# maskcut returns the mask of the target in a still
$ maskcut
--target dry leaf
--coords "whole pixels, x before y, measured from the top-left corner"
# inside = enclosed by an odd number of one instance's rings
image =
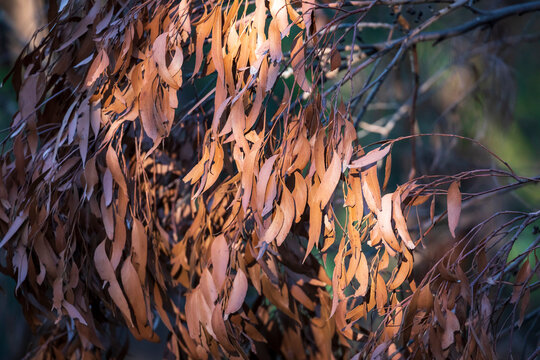
[[[455,239],[455,230],[458,224],[461,212],[461,193],[459,187],[460,185],[458,181],[454,181],[450,186],[448,190],[447,200],[448,218],[448,223],[451,234]]]
[[[229,300],[227,306],[225,310],[225,315],[233,313],[240,309],[244,301],[245,297],[247,293],[248,285],[246,276],[242,270],[238,269],[232,285],[231,291],[229,295]]]

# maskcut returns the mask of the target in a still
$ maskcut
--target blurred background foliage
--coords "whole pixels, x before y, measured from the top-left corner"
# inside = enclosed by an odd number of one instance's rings
[[[448,133],[457,134],[477,140],[502,158],[521,176],[536,177],[540,175],[540,70],[538,59],[540,55],[540,14],[534,13],[523,18],[517,17],[502,21],[482,32],[475,32],[437,44],[427,42],[418,44],[419,84],[430,83],[429,87],[420,89],[416,114],[418,133]],[[396,120],[391,128],[373,128],[383,119],[393,116],[411,95],[410,61],[402,61],[390,79],[384,83],[376,99],[368,108],[359,125],[359,133],[365,145],[384,139],[402,136],[409,134],[407,113]],[[495,168],[500,166],[492,157],[470,142],[434,136],[420,138],[416,141],[417,163],[417,174],[449,174],[473,168]],[[0,78],[6,78],[16,57],[37,27],[41,26],[48,6],[37,0],[2,0],[0,14]],[[2,276],[0,282],[2,293],[0,297],[0,353],[3,359],[24,357],[31,335],[20,306],[13,295],[15,287],[13,280]],[[462,235],[481,220],[501,209],[530,211],[540,205],[540,192],[537,186],[527,186],[503,196],[498,196],[467,207],[462,214],[461,221]],[[429,268],[452,243],[451,235],[445,229],[435,230],[415,257],[422,263],[412,272],[419,281]],[[410,142],[397,143],[392,152],[392,173],[389,190],[408,179],[411,166]],[[8,79],[0,89],[0,141],[6,137],[10,122],[17,109],[16,96]],[[161,358],[164,342],[160,344],[137,344],[129,350],[132,358]],[[539,222],[520,237],[510,253],[511,260],[528,247],[538,235]],[[474,17],[470,11],[462,9],[452,19],[436,22],[429,30],[439,30]],[[425,13],[434,12],[431,6],[413,6],[401,12],[411,23],[418,22]],[[365,29],[358,34],[363,43],[385,42],[386,32],[379,29]],[[372,69],[368,69],[357,76],[350,86],[342,88],[340,95],[345,98],[354,96],[354,82],[359,89]],[[524,335],[520,345],[533,348],[538,346],[536,338],[540,325],[535,323]],[[517,1],[484,0],[476,2],[476,6],[488,9],[521,2]],[[387,21],[396,15],[381,7],[380,12],[374,11],[366,21]],[[196,95],[196,90],[212,83],[204,80],[195,84],[192,94],[187,91],[180,95],[181,101],[190,102]],[[531,296],[530,309],[536,309],[540,304],[540,295],[536,291]],[[277,86],[274,99],[278,104],[284,87]],[[317,21],[324,21],[324,11],[317,14]],[[329,262],[328,273],[333,272],[333,264]],[[535,259],[531,255],[531,267],[535,267]],[[293,76],[286,80],[291,88]]]

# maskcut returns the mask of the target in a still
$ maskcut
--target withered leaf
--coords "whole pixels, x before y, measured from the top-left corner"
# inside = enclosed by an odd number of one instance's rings
[[[400,192],[396,191],[392,196],[393,208],[393,217],[395,224],[396,228],[401,239],[406,246],[411,250],[415,248],[415,244],[412,240],[409,233],[407,226],[406,221],[401,208],[401,199]]]
[[[460,331],[460,324],[458,319],[455,314],[451,311],[446,311],[445,326],[444,332],[442,336],[441,343],[442,348],[445,349],[449,347],[450,345],[454,343],[454,332]]]
[[[279,27],[278,21],[275,17],[270,23],[268,39],[270,48],[270,57],[273,62],[281,62],[282,56],[283,56],[281,48],[281,33]]]
[[[219,234],[213,241],[211,247],[211,255],[213,267],[212,274],[213,279],[217,290],[220,291],[224,283],[226,278],[226,274],[229,262],[229,250],[227,242],[225,236]]]
[[[279,233],[276,237],[276,242],[278,246],[281,245],[288,235],[292,225],[295,218],[295,202],[292,195],[285,185],[283,189],[281,202],[279,207],[283,213],[283,223]]]
[[[28,217],[28,215],[24,213],[20,213],[12,222],[10,227],[3,237],[2,241],[0,243],[0,248],[2,248],[17,232]]]
[[[292,195],[294,199],[295,207],[295,222],[298,223],[304,211],[307,201],[307,188],[305,180],[303,176],[298,172],[294,172],[295,180],[295,186]]]
[[[94,83],[101,75],[109,65],[109,58],[107,54],[104,49],[101,49],[95,58],[88,72],[86,79],[86,85],[89,87],[94,84]]]
[[[381,197],[379,184],[377,176],[377,170],[375,165],[367,170],[361,172],[361,188],[363,192],[365,200],[369,208],[372,212],[377,213],[381,210]]]
[[[337,69],[341,66],[341,57],[340,53],[337,49],[333,51],[331,57],[331,71],[333,71]]]
[[[132,320],[129,307],[123,292],[119,284],[111,264],[105,250],[105,241],[102,241],[95,250],[94,255],[94,262],[96,266],[96,269],[102,280],[107,281],[109,285],[108,291],[112,299],[117,306],[128,323],[132,326],[134,326]]]
[[[322,210],[329,201],[337,185],[338,185],[341,173],[341,161],[339,155],[335,152],[334,152],[331,163],[325,173],[318,188],[316,201]]]
[[[348,166],[351,168],[365,168],[370,166],[374,164],[385,157],[389,152],[392,146],[387,146],[383,148],[378,148],[373,150],[369,152],[365,155],[354,161]]]
[[[226,309],[225,310],[225,315],[231,314],[239,310],[244,302],[245,297],[247,293],[248,286],[247,277],[241,269],[237,269],[237,272],[233,282]]]
[[[453,238],[455,238],[455,230],[458,224],[460,216],[461,210],[461,193],[459,189],[460,185],[459,181],[454,181],[450,186],[448,190],[447,198],[448,220],[448,225]]]
[[[385,194],[382,198],[382,208],[378,215],[378,219],[380,228],[384,241],[389,245],[392,250],[399,252],[400,248],[399,244],[394,233],[391,221],[392,219],[392,194]]]
[[[131,241],[132,239],[133,262],[139,276],[140,281],[144,284],[146,275],[147,253],[148,249],[147,238],[145,229],[140,220],[134,218],[133,221],[132,236]]]
[[[86,321],[83,316],[77,308],[68,302],[64,300],[62,303],[62,305],[66,310],[71,318],[79,321],[84,325],[88,325]]]
[[[119,163],[118,157],[116,152],[112,146],[109,146],[106,155],[106,159],[107,165],[114,179],[125,193],[127,193],[127,187],[124,175]]]
[[[515,283],[510,302],[516,304],[519,300],[523,290],[522,290],[525,285],[525,283],[530,277],[532,271],[530,265],[528,258],[523,264],[520,269],[515,279]]]
[[[307,92],[310,91],[310,85],[307,80],[305,71],[304,48],[304,43],[301,34],[294,39],[291,54],[291,65],[293,69],[296,82],[302,90]]]
[[[140,281],[140,280],[134,267],[129,258],[126,258],[122,266],[121,273],[122,284],[130,304],[134,312],[135,317],[140,333],[146,322],[146,308],[144,296]]]

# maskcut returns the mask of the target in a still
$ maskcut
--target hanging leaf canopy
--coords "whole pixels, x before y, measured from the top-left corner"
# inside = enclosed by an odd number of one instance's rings
[[[121,356],[125,350],[118,346],[120,329],[127,328],[136,339],[159,341],[155,331],[159,321],[168,329],[168,351],[176,358],[236,357],[339,358],[359,354],[392,354],[404,349],[421,354],[442,354],[446,351],[464,352],[465,343],[458,336],[463,327],[482,328],[482,322],[468,323],[467,306],[472,306],[469,279],[458,263],[439,263],[441,276],[453,284],[451,288],[410,282],[414,253],[423,233],[409,231],[408,214],[434,196],[448,193],[448,221],[453,237],[458,232],[461,203],[459,181],[483,174],[463,173],[453,179],[441,178],[407,182],[390,193],[387,189],[394,139],[363,149],[357,136],[357,99],[345,99],[339,90],[367,65],[357,57],[367,55],[350,43],[350,36],[375,3],[370,1],[319,4],[309,1],[178,1],[150,0],[137,2],[121,1],[71,2],[58,12],[51,4],[48,32],[38,46],[27,48],[16,64],[11,77],[18,93],[19,109],[11,126],[10,145],[1,158],[0,225],[3,235],[0,245],[8,263],[2,270],[17,280],[17,293],[28,321],[43,338],[33,355],[39,358]],[[414,42],[419,31],[402,42],[375,50],[400,56]],[[531,269],[521,269],[512,299],[515,304]],[[440,345],[423,342],[424,331],[435,331]],[[380,325],[367,328],[363,320],[377,317]],[[482,299],[482,317],[488,311]],[[384,176],[377,168],[385,162]],[[467,349],[471,355],[480,348]]]

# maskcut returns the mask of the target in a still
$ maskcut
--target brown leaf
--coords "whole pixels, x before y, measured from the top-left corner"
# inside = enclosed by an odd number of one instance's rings
[[[104,171],[102,183],[103,192],[105,200],[105,204],[107,207],[111,204],[113,196],[113,179],[112,174],[108,168]]]
[[[379,224],[382,236],[384,240],[393,251],[400,252],[400,246],[397,240],[393,230],[391,221],[392,219],[392,194],[385,194],[382,198],[382,208],[377,217]]]
[[[377,274],[376,279],[376,302],[379,315],[380,315],[384,314],[385,310],[386,302],[387,304],[388,296],[386,286],[384,280],[380,274]]]
[[[109,58],[107,54],[104,49],[101,49],[95,58],[88,72],[85,82],[87,87],[91,87],[94,83],[102,74],[109,65]]]
[[[203,49],[204,43],[206,39],[210,34],[214,22],[214,18],[217,12],[215,11],[215,7],[214,10],[208,15],[202,17],[201,21],[197,24],[196,31],[196,57],[195,64],[193,72],[194,77],[199,70],[203,60]]]
[[[263,236],[261,238],[261,242],[269,243],[273,241],[278,235],[282,227],[284,218],[283,212],[279,206],[276,206],[274,213],[274,218],[273,216],[272,222],[268,228],[269,229],[265,229]]]
[[[105,251],[105,241],[102,241],[97,247],[94,253],[94,262],[96,266],[96,269],[102,280],[109,282],[109,286],[108,291],[112,299],[123,315],[130,326],[134,326],[132,320],[128,304],[116,277],[113,268]]]
[[[256,189],[256,198],[257,204],[256,209],[262,213],[268,183],[270,179],[270,176],[272,172],[273,166],[278,156],[274,155],[268,158],[260,169],[259,174],[257,178]]]
[[[287,16],[287,10],[285,0],[271,0],[269,9],[274,20],[277,24],[278,29],[281,33],[282,37],[285,37],[289,35],[289,22]]]
[[[146,306],[143,292],[139,278],[133,265],[128,257],[124,262],[122,266],[121,273],[122,284],[130,304],[133,310],[139,331],[141,333],[147,321],[146,310]]]
[[[334,151],[333,157],[331,162],[322,179],[317,191],[316,203],[323,209],[329,201],[334,192],[335,189],[339,182],[341,174],[341,162],[338,153]]]
[[[529,262],[528,258],[523,264],[520,269],[515,279],[515,283],[512,295],[510,302],[514,304],[518,302],[522,293],[522,288],[526,285],[525,283],[530,277],[532,271]]]
[[[216,302],[218,295],[217,289],[216,288],[211,274],[208,268],[204,268],[199,284],[199,286],[207,303],[212,304]]]
[[[217,290],[220,291],[225,281],[226,277],[227,268],[229,263],[229,250],[228,245],[226,239],[224,235],[219,235],[213,240],[211,248],[211,255],[213,267],[212,274],[213,279]]]
[[[283,188],[282,197],[281,201],[280,208],[283,213],[283,223],[280,231],[276,238],[276,242],[279,247],[286,238],[290,230],[292,225],[295,218],[295,203],[292,195],[285,185]]]
[[[291,65],[293,69],[295,79],[297,83],[303,91],[308,92],[310,91],[310,85],[306,77],[305,71],[304,48],[304,43],[302,37],[302,32],[294,39],[291,54]]]
[[[408,230],[406,221],[401,208],[401,191],[397,191],[392,195],[393,205],[393,217],[395,224],[396,228],[401,239],[406,246],[411,250],[415,248],[415,244],[411,238]]]
[[[113,147],[109,145],[106,155],[106,162],[109,169],[110,170],[114,180],[115,180],[123,191],[127,194],[127,187],[124,175],[119,163],[118,157]]]
[[[369,269],[366,257],[365,257],[364,253],[361,253],[360,258],[359,264],[357,268],[355,273],[355,277],[359,283],[359,286],[354,295],[356,297],[361,296],[365,296],[367,292],[369,283]]]
[[[158,72],[161,77],[167,84],[177,90],[179,87],[175,80],[170,73],[166,63],[166,59],[168,47],[168,33],[163,33],[156,38],[152,46],[152,56],[154,60],[157,64]]]
[[[147,238],[145,229],[140,220],[133,218],[132,239],[133,262],[139,276],[141,284],[145,284],[148,245],[147,242]]]
[[[296,157],[293,163],[286,172],[291,173],[294,171],[299,170],[301,173],[308,163],[311,156],[311,146],[308,140],[303,131],[298,137],[294,143],[293,153]]]
[[[381,196],[379,184],[377,176],[377,167],[373,166],[367,170],[361,172],[361,188],[363,192],[365,200],[369,208],[372,212],[377,213],[381,210]]]
[[[186,295],[186,303],[185,307],[186,321],[189,333],[189,336],[193,339],[198,339],[200,332],[199,320],[200,322],[197,300],[198,297],[196,289]]]
[[[114,232],[115,226],[114,219],[114,215],[113,211],[112,206],[106,206],[105,196],[103,194],[101,197],[100,205],[101,215],[105,230],[108,238],[112,240],[114,237]]]
[[[219,143],[213,143],[217,145],[215,145],[215,150],[212,164],[205,182],[203,192],[209,189],[218,179],[222,171],[223,167],[223,163],[224,153],[222,148]]]
[[[341,55],[340,53],[337,49],[333,51],[331,57],[331,71],[333,71],[337,69],[341,66]]]
[[[246,294],[247,294],[248,284],[246,276],[241,269],[237,269],[237,273],[233,282],[231,291],[229,295],[229,300],[225,312],[226,316],[239,310],[243,304]]]
[[[433,307],[433,296],[429,285],[426,285],[420,289],[417,290],[418,294],[418,298],[417,303],[418,308],[428,311],[432,309]]]
[[[77,308],[68,302],[64,300],[62,303],[62,305],[66,310],[71,318],[75,320],[75,319],[79,321],[84,325],[88,325],[86,321],[83,316]]]
[[[223,57],[222,40],[222,22],[221,5],[214,8],[215,15],[212,30],[212,40],[211,49],[210,53],[212,57],[212,61],[218,74],[218,81],[223,82],[225,79],[225,73]]]
[[[445,327],[444,332],[441,339],[441,343],[442,349],[446,349],[452,344],[454,343],[454,332],[460,331],[460,324],[458,319],[456,315],[451,311],[446,311]]]
[[[88,143],[90,124],[90,110],[88,106],[81,106],[80,113],[81,111],[80,117],[77,123],[77,133],[79,144],[79,149],[83,163],[83,168],[86,163],[87,154],[88,150]]]
[[[1,242],[0,243],[0,249],[14,236],[28,217],[29,216],[25,213],[21,212],[13,221],[10,226],[8,230],[5,234]]]
[[[297,224],[300,220],[305,208],[307,201],[307,186],[304,177],[298,172],[294,172],[295,180],[295,187],[293,191],[292,195],[294,199],[295,207],[295,221]]]
[[[268,34],[269,47],[270,57],[272,61],[277,63],[281,62],[283,54],[281,48],[281,34],[278,23],[278,20],[274,18],[270,23]]]
[[[349,165],[349,168],[365,168],[373,165],[383,158],[390,152],[391,146],[387,146],[383,148],[382,147],[375,149],[369,152],[365,155],[354,161]]]
[[[455,230],[458,224],[460,216],[461,210],[461,193],[459,188],[460,184],[459,181],[454,181],[450,186],[448,190],[447,198],[448,220],[448,225],[453,238],[455,238]]]
[[[319,242],[320,235],[322,223],[322,212],[318,204],[316,204],[313,206],[310,205],[309,228],[309,233],[308,244],[305,255],[303,261],[304,262],[311,252],[316,244]]]
[[[216,339],[224,349],[230,352],[234,352],[235,350],[234,346],[231,343],[228,337],[228,333],[223,318],[223,311],[220,303],[217,303],[212,313],[211,323]]]
[[[412,263],[409,261],[404,259],[401,262],[399,269],[396,274],[393,280],[389,285],[389,290],[394,290],[398,288],[406,279],[410,272],[412,268]]]
[[[141,120],[145,134],[155,142],[162,137],[163,133],[162,127],[158,122],[159,120],[156,115],[156,107],[155,96],[157,89],[157,83],[155,75],[155,71],[147,66],[145,70],[146,71],[145,75],[144,86],[142,86],[141,92],[138,97],[139,111]]]
[[[250,151],[246,156],[244,162],[243,170],[242,174],[241,183],[243,191],[242,200],[242,207],[245,213],[246,212],[251,198],[254,175],[255,164],[258,154],[260,146],[260,140],[253,145]]]
[[[203,152],[201,159],[183,178],[184,183],[185,182],[190,182],[191,184],[195,184],[201,177],[204,173],[205,165],[206,163],[209,159],[210,153],[207,147],[204,147],[202,152]]]
[[[97,171],[95,164],[95,157],[91,157],[87,162],[84,172],[84,176],[85,188],[86,199],[89,200],[93,193],[95,185],[98,183],[99,179]],[[110,194],[109,194],[112,200],[112,188]],[[113,179],[111,174],[111,180]],[[111,181],[111,185],[112,185],[112,181]]]

